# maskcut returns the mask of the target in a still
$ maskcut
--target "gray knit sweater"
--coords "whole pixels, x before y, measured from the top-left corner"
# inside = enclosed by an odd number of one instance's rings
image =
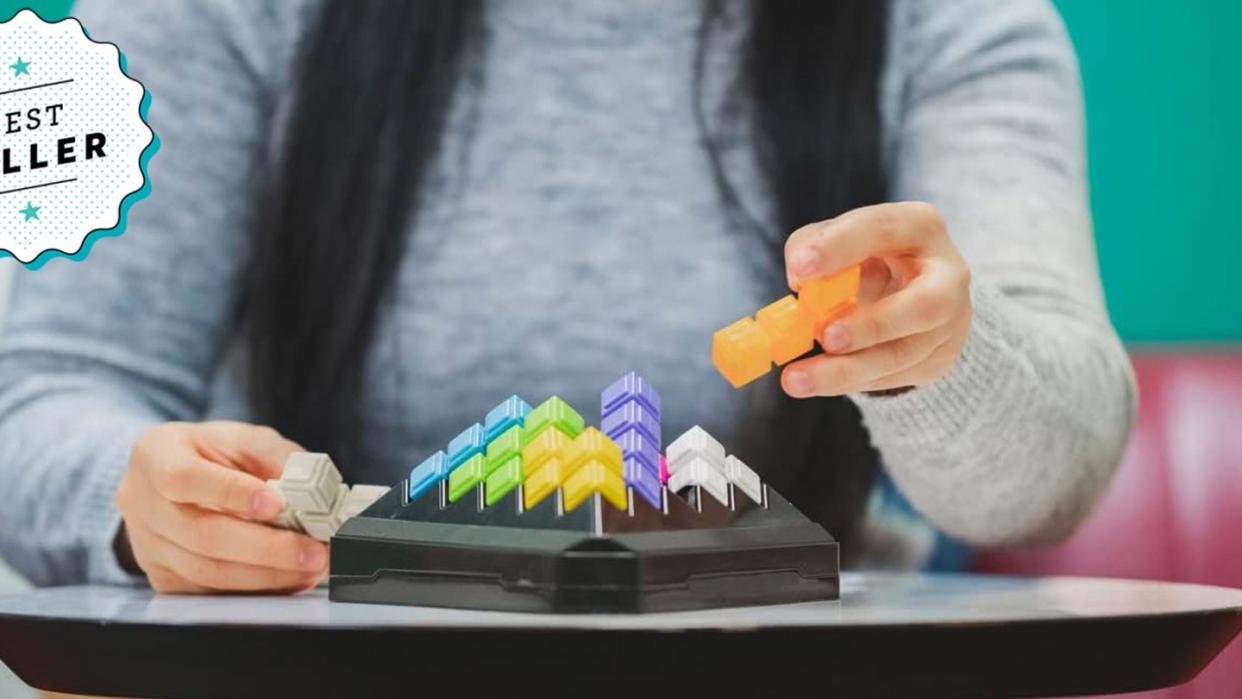
[[[711,331],[765,304],[779,269],[756,269],[750,242],[731,234],[692,119],[689,88],[698,3],[657,0],[533,0],[489,4],[485,81],[470,103],[454,105],[440,158],[365,367],[364,464],[345,465],[359,481],[390,483],[505,396],[517,392],[532,401],[556,393],[589,412],[607,381],[633,367],[663,393],[668,435],[699,422],[728,444],[743,397],[715,374],[708,357]],[[855,397],[890,475],[916,509],[945,531],[976,546],[1056,540],[1077,525],[1103,492],[1125,444],[1136,401],[1131,369],[1105,312],[1086,197],[1082,107],[1077,67],[1062,24],[1045,0],[896,0],[881,93],[885,155],[893,200],[925,200],[939,207],[974,273],[974,323],[959,364],[939,383],[895,397]],[[154,422],[249,414],[237,370],[237,302],[256,200],[246,175],[257,156],[278,143],[292,52],[314,1],[82,0],[75,11],[95,38],[119,43],[132,72],[154,95],[149,117],[163,144],[151,165],[153,195],[132,210],[126,235],[100,242],[85,262],[56,261],[36,272],[20,270],[0,348],[0,480],[8,494],[0,515],[0,554],[37,583],[126,579],[109,548],[119,521],[112,497],[136,435]],[[770,210],[746,147],[726,153],[746,203],[761,217]],[[714,49],[710,65],[727,66],[733,55],[727,40]]]

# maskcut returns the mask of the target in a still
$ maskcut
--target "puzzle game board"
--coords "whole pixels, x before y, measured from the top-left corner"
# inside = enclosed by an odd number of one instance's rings
[[[331,600],[527,611],[590,612],[633,612],[832,599],[839,595],[838,545],[823,528],[806,518],[701,427],[695,426],[661,449],[660,395],[633,371],[602,390],[598,428],[559,397],[552,396],[533,408],[517,395],[503,401],[414,468],[394,488],[345,484],[327,454],[293,455],[275,486],[287,501],[278,523],[331,543],[330,592]],[[829,277],[803,282],[798,290],[713,334],[712,363],[737,388],[810,351],[828,324],[854,310],[860,279],[858,266]]]
[[[599,427],[588,426],[583,416],[558,396],[532,407],[518,396],[509,397],[417,466],[395,487],[345,486],[326,454],[293,455],[280,480],[272,482],[287,498],[280,523],[331,541],[330,592],[331,600],[527,611],[588,612],[633,612],[830,599],[838,596],[838,546],[824,529],[806,518],[705,431],[697,425],[661,449],[660,396],[646,381],[632,371],[602,391]]]

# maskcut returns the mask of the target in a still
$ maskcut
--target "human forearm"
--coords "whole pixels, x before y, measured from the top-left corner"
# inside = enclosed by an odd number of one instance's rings
[[[6,507],[0,509],[0,551],[5,559],[36,584],[61,584],[86,581],[123,583],[140,580],[120,568],[112,547],[120,520],[114,501],[115,490],[129,457],[130,446],[140,431],[159,418],[123,401],[112,400],[80,379],[35,375],[16,380],[0,391],[0,478],[7,490]]]
[[[975,545],[1012,545],[1046,543],[1064,539],[1082,521],[1103,492],[1121,456],[1133,419],[1136,395],[1131,367],[1119,342],[1107,323],[1032,311],[988,285],[977,285],[974,296],[975,318],[961,357],[950,373],[936,383],[896,396],[854,396],[888,469],[911,502],[947,532]]]

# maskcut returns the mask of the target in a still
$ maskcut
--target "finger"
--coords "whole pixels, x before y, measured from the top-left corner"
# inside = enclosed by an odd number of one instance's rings
[[[326,545],[302,534],[243,520],[227,515],[165,500],[161,500],[151,511],[150,526],[168,539],[191,552],[211,558],[286,570],[313,573],[323,572],[328,564],[328,550]]]
[[[846,355],[820,355],[794,362],[787,366],[782,374],[782,387],[791,397],[832,396],[856,392],[859,388],[885,376],[918,364],[932,353],[943,338],[938,333],[924,333],[905,337]]]
[[[864,349],[911,335],[927,332],[949,323],[960,305],[959,292],[945,275],[929,272],[911,281],[907,287],[880,299],[869,305],[861,306],[851,314],[834,322],[825,328],[821,343],[826,352],[841,354]]]
[[[283,498],[258,478],[250,474],[225,467],[197,455],[183,454],[176,458],[156,463],[147,470],[151,485],[162,496],[173,502],[191,504],[266,521],[276,517],[284,507]]]
[[[207,593],[208,589],[191,583],[169,569],[155,558],[163,546],[148,528],[133,522],[126,522],[127,531],[137,563],[146,576],[152,588],[159,592],[168,593]]]
[[[210,460],[239,468],[263,479],[279,478],[285,462],[291,454],[305,450],[300,445],[284,437],[271,427],[233,421],[214,421],[197,424],[195,432],[195,444],[201,454]]]
[[[161,536],[158,532],[149,532],[151,536],[158,538],[163,545],[160,554],[165,566],[191,583],[216,591],[298,591],[313,587],[321,577],[320,573],[297,572],[214,559],[194,553]]]
[[[154,566],[149,570],[145,571],[150,585],[155,591],[166,594],[203,594],[210,593],[210,589],[190,582],[167,568],[160,566]]]
[[[939,251],[944,245],[944,225],[934,207],[919,201],[876,205],[856,209],[829,221],[811,224],[793,232],[786,244],[786,268],[790,283],[795,289],[798,280],[826,276],[874,256],[918,253],[922,251]]]
[[[942,378],[952,367],[956,360],[959,350],[954,347],[952,341],[946,341],[935,349],[926,360],[912,367],[885,376],[873,381],[858,390],[863,391],[881,391],[899,388],[926,386]]]

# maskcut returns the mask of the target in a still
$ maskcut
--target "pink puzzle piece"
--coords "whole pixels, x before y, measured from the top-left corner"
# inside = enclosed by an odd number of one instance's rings
[[[660,482],[666,485],[669,479],[669,474],[667,466],[667,457],[662,453],[659,458],[659,470]]]

